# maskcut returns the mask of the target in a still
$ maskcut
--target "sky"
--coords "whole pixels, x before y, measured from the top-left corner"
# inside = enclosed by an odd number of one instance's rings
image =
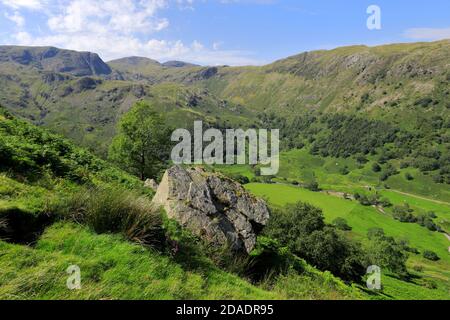
[[[145,56],[159,61],[180,60],[206,65],[261,65],[302,52],[356,44],[375,45],[400,42],[431,41],[450,38],[450,0],[342,0],[194,0],[0,0],[0,45],[13,45],[55,46],[60,48],[96,52],[106,61],[128,56]],[[372,5],[378,6],[380,14],[375,17],[381,28],[368,28],[367,20],[373,21],[374,12],[367,9]]]

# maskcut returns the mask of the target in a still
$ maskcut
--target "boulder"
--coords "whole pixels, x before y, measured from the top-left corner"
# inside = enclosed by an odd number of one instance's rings
[[[153,201],[154,205],[165,209],[169,218],[176,220],[183,226],[212,243],[219,245],[228,244],[233,250],[250,252],[255,248],[257,234],[269,220],[269,211],[265,202],[251,195],[238,183],[220,174],[208,172],[201,168],[190,168],[186,169],[180,166],[174,166],[165,172]]]

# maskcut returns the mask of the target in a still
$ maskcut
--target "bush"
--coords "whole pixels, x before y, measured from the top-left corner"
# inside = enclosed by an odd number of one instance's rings
[[[161,248],[165,245],[166,238],[162,222],[162,214],[159,210],[155,210],[148,199],[143,197],[139,197],[128,191],[116,188],[101,189],[99,188],[85,189],[73,195],[63,203],[58,204],[56,210],[63,219],[69,219],[88,226],[98,233],[120,233],[129,240],[140,243],[144,245]]]
[[[429,250],[425,250],[423,253],[423,257],[428,260],[432,261],[436,261],[440,260],[439,256],[434,252]]]
[[[258,237],[255,249],[250,254],[251,263],[249,263],[246,270],[245,269],[246,276],[255,281],[260,281],[274,275],[285,274],[291,269],[292,269],[298,272],[303,272],[303,265],[300,260],[291,253],[288,248],[283,247],[275,240],[268,237],[260,236],[262,237]]]
[[[285,208],[284,212],[274,211],[268,225],[264,230],[264,234],[269,237],[279,241],[282,246],[286,246],[296,255],[304,259],[311,264],[322,270],[327,270],[338,276],[346,280],[360,280],[365,271],[365,258],[359,245],[348,240],[332,227],[325,225],[323,214],[321,210],[308,204],[300,202],[294,205],[290,205]]]
[[[409,181],[415,180],[414,179],[414,178],[411,174],[407,172],[406,174],[405,172],[405,179]]]
[[[350,172],[349,168],[347,167],[349,166],[346,166],[344,167],[339,170],[342,175],[348,175]]]
[[[314,180],[309,182],[305,185],[305,188],[311,191],[316,192],[320,191],[321,190],[317,181]]]
[[[385,235],[383,229],[379,228],[371,228],[368,232],[368,237],[370,241],[369,246],[369,259],[371,263],[387,269],[402,276],[407,275],[406,263],[408,256],[404,253],[405,246],[401,242],[397,242],[394,238]]]
[[[250,179],[247,177],[243,175],[239,174],[228,174],[230,175],[226,175],[230,178],[243,185],[250,183]]]
[[[372,166],[373,173],[374,172],[376,172],[377,173],[381,171],[381,167],[378,163],[374,163]]]
[[[430,216],[423,215],[419,215],[417,218],[417,223],[431,231],[440,231],[440,227],[433,222],[432,218],[428,217]]]
[[[343,218],[339,217],[333,220],[333,225],[338,229],[344,231],[351,231],[352,229],[348,224],[346,220]]]
[[[409,205],[406,204],[402,206],[395,206],[393,209],[393,217],[401,222],[404,222],[413,223],[417,222],[417,218],[412,214],[412,210],[410,209]]]

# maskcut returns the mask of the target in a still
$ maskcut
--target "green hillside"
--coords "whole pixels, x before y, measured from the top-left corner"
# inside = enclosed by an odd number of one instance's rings
[[[115,124],[123,113],[137,100],[156,101],[161,107],[161,112],[168,112],[175,125],[182,126],[194,117],[232,126],[239,125],[243,117],[255,125],[262,125],[255,115],[275,113],[280,116],[289,118],[311,112],[318,115],[338,112],[386,121],[404,129],[430,131],[429,126],[437,116],[448,122],[448,94],[450,46],[448,39],[441,42],[391,45],[376,47],[354,46],[325,51],[308,52],[261,67],[205,67],[186,65],[175,67],[144,58],[132,57],[109,62],[111,72],[100,72],[82,77],[84,65],[79,63],[75,52],[48,48],[0,47],[0,103],[15,114],[31,120],[36,124],[46,126],[94,150],[105,153],[101,145],[109,142],[114,134]],[[28,56],[27,62],[17,57]]]
[[[5,109],[0,108],[0,239],[0,298],[65,299],[449,299],[450,267],[450,40],[436,42],[397,44],[373,47],[355,46],[302,53],[264,66],[247,67],[199,66],[177,61],[162,63],[148,58],[130,57],[104,63],[95,53],[69,51],[50,47],[24,47],[0,46],[0,103]],[[280,129],[281,147],[280,170],[276,176],[262,177],[259,165],[205,166],[207,170],[219,171],[240,182],[255,195],[265,198],[271,206],[275,221],[285,228],[277,234],[277,226],[266,227],[250,260],[228,256],[210,250],[208,246],[150,207],[153,191],[144,187],[142,181],[108,162],[108,148],[118,133],[118,124],[135,104],[142,101],[159,114],[169,128],[192,128],[194,120],[202,120],[207,127]],[[366,290],[360,267],[384,260],[372,252],[378,248],[387,250],[381,292]],[[292,210],[292,205],[299,202],[311,204],[306,213],[323,214],[324,226],[306,235],[296,233],[305,222],[291,218],[306,212]],[[87,270],[85,288],[74,293],[65,289],[66,269],[69,264],[77,264]],[[354,256],[344,256],[346,272],[338,273],[319,257],[331,253],[353,252]],[[172,236],[180,243],[181,251],[175,255],[171,250]],[[296,235],[298,239],[283,242],[283,235]],[[335,251],[336,243],[343,247]]]
[[[318,271],[301,260],[297,260],[295,269],[266,280],[256,282],[220,264],[220,255],[208,252],[200,241],[183,231],[174,229],[175,224],[162,218],[148,206],[153,192],[145,188],[138,179],[116,168],[63,138],[11,116],[8,112],[0,112],[0,299],[337,299],[368,298],[361,290],[345,284],[327,272]],[[66,286],[67,274],[65,269],[74,264],[79,266],[82,271],[82,289],[75,291],[68,290]],[[167,247],[171,232],[176,232],[181,251],[175,254]]]

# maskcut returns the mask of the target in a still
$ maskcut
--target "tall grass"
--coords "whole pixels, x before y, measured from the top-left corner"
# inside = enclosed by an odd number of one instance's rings
[[[144,197],[136,195],[129,191],[116,188],[88,188],[71,195],[64,203],[59,203],[56,210],[64,219],[68,219],[87,226],[91,228],[97,233],[101,234],[106,233],[119,233],[129,240],[140,244],[157,248],[161,248],[165,246],[166,240],[165,232],[163,226],[162,212],[152,206],[150,200]]]

